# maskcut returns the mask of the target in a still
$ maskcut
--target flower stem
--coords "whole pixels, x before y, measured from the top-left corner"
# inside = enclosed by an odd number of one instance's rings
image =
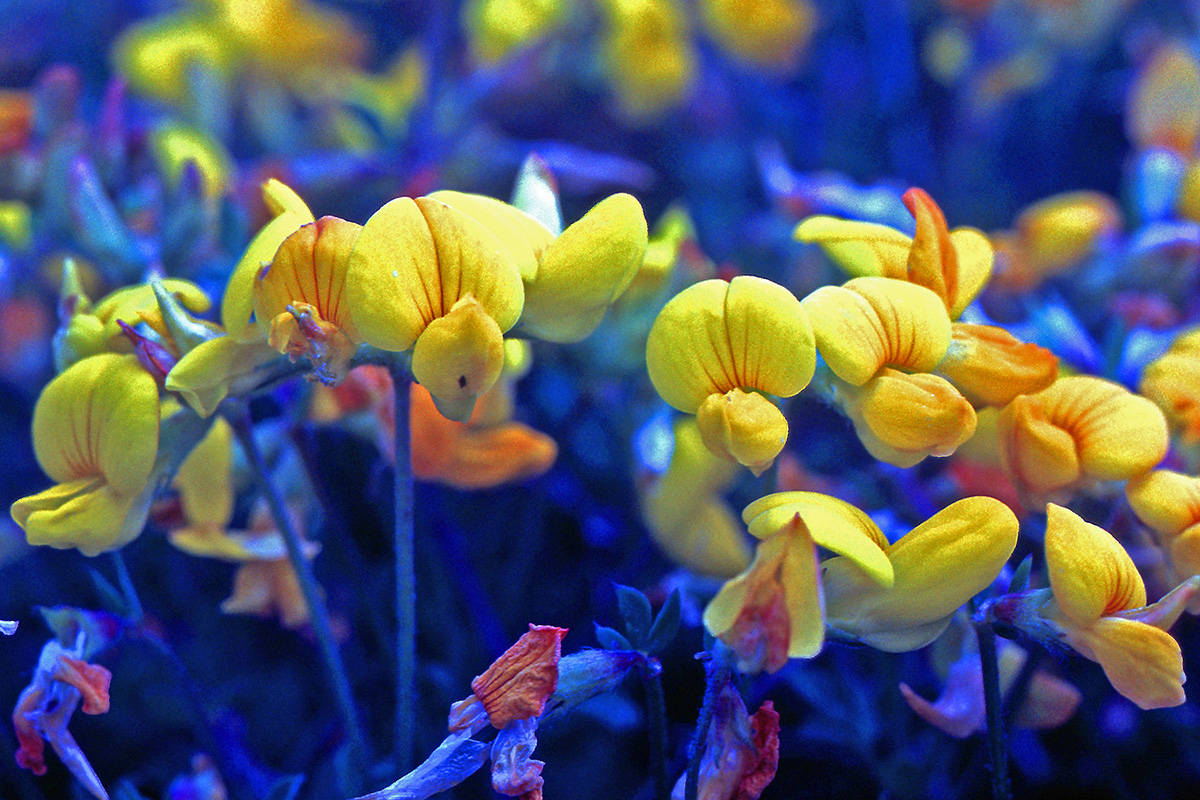
[[[694,735],[689,747],[689,757],[685,783],[685,800],[697,800],[699,788],[699,773],[709,730],[713,721],[717,698],[730,679],[731,672],[728,667],[715,665],[710,661],[706,667],[707,679],[705,695]]]
[[[265,462],[254,435],[248,412],[244,409],[239,413],[228,414],[227,418],[244,452],[274,521],[284,539],[288,554],[310,614],[311,622],[328,675],[333,686],[336,704],[356,759],[362,763],[367,755],[366,743],[351,694],[349,679],[332,633],[327,610],[317,585],[309,560],[305,557],[300,536],[293,526],[278,488],[271,479]]]
[[[654,675],[646,684],[649,717],[651,761],[655,776],[656,800],[669,800],[670,786],[667,767],[668,755],[668,746],[664,692],[660,675]]]
[[[121,550],[113,550],[111,554],[115,569],[118,582],[125,600],[130,623],[135,626],[140,625],[144,617],[144,610]]]
[[[997,800],[1011,800],[1011,788],[1009,778],[999,677],[998,662],[995,635],[989,623],[977,620],[974,624],[977,639],[982,671],[987,727],[987,738],[993,797]]]
[[[405,773],[412,767],[415,747],[415,732],[416,596],[414,557],[413,510],[413,479],[411,469],[410,395],[411,378],[408,371],[394,362],[389,368],[392,377],[395,399],[394,427],[395,431],[394,487],[394,545],[396,580],[397,649],[396,712],[396,758],[398,772]]]

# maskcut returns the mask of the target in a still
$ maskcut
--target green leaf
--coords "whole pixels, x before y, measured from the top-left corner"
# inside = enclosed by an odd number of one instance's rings
[[[596,624],[595,625],[596,637],[601,646],[605,649],[610,650],[620,650],[631,651],[635,649],[626,637],[614,629]]]
[[[1011,594],[1023,591],[1027,588],[1031,570],[1032,555],[1030,554],[1023,559],[1015,570],[1009,584],[1007,592]]]
[[[679,590],[675,589],[670,594],[656,616],[644,643],[643,650],[648,653],[660,653],[668,647],[677,634],[681,619],[681,608]]]
[[[277,780],[268,790],[263,800],[294,800],[298,794],[301,787],[304,781],[304,775],[295,775],[285,776]]]
[[[653,617],[651,605],[645,595],[633,588],[619,584],[614,584],[617,596],[618,606],[625,623],[626,634],[629,640],[636,645],[640,646],[645,640],[651,626]]]

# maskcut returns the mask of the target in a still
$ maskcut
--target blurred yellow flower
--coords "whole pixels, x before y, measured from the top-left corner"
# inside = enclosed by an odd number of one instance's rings
[[[1165,556],[1168,578],[1173,585],[1200,574],[1200,478],[1160,468],[1130,480],[1126,485],[1126,498],[1139,519],[1153,530]],[[1191,613],[1200,615],[1200,597],[1188,606]]]
[[[742,672],[777,671],[790,658],[815,657],[823,646],[825,631],[825,601],[822,594],[818,547],[837,553],[857,565],[867,579],[887,587],[893,583],[893,568],[884,550],[886,537],[866,514],[842,500],[811,492],[781,492],[762,497],[744,509],[743,518],[754,536],[761,539],[753,562],[746,571],[725,584],[704,611],[704,623],[709,632],[720,638],[735,651],[737,668]]]
[[[602,0],[599,4],[607,26],[602,47],[604,57],[619,107],[627,115],[635,120],[652,116],[676,105],[686,96],[695,79],[697,55],[692,44],[685,11],[673,0]]]
[[[1125,117],[1127,136],[1137,149],[1164,148],[1185,156],[1194,152],[1200,130],[1200,65],[1191,47],[1182,41],[1167,41],[1159,47],[1140,70],[1129,92]]]
[[[875,648],[895,653],[925,647],[944,631],[956,611],[995,579],[1017,545],[1018,519],[1001,501],[978,495],[955,502],[889,545],[885,540],[873,539],[892,566],[893,582],[883,585],[852,560],[840,556],[823,562],[827,625],[852,635]]]
[[[674,424],[674,446],[667,469],[641,492],[642,515],[652,539],[672,561],[698,574],[728,579],[743,571],[749,565],[751,553],[742,525],[720,495],[737,477],[739,469],[735,464],[710,452],[704,444],[694,419],[685,416]]]
[[[462,21],[467,32],[471,55],[474,60],[485,65],[495,64],[519,50],[536,42],[562,25],[571,5],[561,0],[470,0],[462,8]]]
[[[1028,503],[1049,497],[1060,497],[1091,481],[1126,480],[1153,469],[1163,458],[1169,443],[1164,416],[1152,402],[1114,383],[1090,376],[1062,377],[1042,392],[1017,397],[1002,410],[998,423],[1001,456],[1004,469]]]
[[[1044,611],[1045,618],[1057,628],[1062,638],[1080,654],[1100,664],[1113,687],[1144,710],[1179,705],[1185,702],[1183,665],[1179,646],[1167,631],[1200,589],[1200,578],[1190,578],[1153,606],[1147,606],[1144,584],[1128,554],[1108,532],[1085,521],[1067,509],[1048,504],[1045,540],[1046,563],[1053,597]]]
[[[647,226],[640,203],[630,195],[621,193],[607,197],[557,236],[538,220],[514,206],[486,196],[440,190],[429,196],[475,219],[499,241],[516,262],[524,285],[524,300],[519,331],[540,339],[565,343],[578,342],[592,333],[599,325],[610,305],[627,289],[643,262],[647,248]]]
[[[1069,271],[1094,252],[1101,241],[1120,232],[1123,223],[1121,211],[1116,202],[1107,195],[1092,191],[1073,191],[1047,197],[1025,208],[1017,218],[1013,231],[994,234],[991,239],[996,251],[997,270],[996,283],[1016,292],[1030,289],[1049,277]]]
[[[881,224],[844,220],[827,216],[815,216],[804,219],[793,232],[798,241],[819,244],[832,261],[852,276],[893,278],[923,286],[936,294],[952,319],[956,319],[985,286],[992,274],[994,255],[990,242],[979,230],[964,227],[949,231],[942,211],[927,193],[916,187],[903,194],[903,201],[916,220],[916,229],[913,237]]]
[[[736,56],[758,66],[786,70],[793,66],[800,51],[806,46],[815,26],[816,16],[812,5],[804,0],[701,0],[699,4],[701,19],[709,35],[722,47]]]
[[[168,123],[157,126],[152,133],[150,142],[153,155],[169,186],[177,187],[187,163],[194,163],[203,182],[203,194],[209,198],[221,197],[227,191],[233,170],[232,159],[220,142],[204,130],[176,123]]]
[[[1138,390],[1153,402],[1166,416],[1172,429],[1185,444],[1194,446],[1200,444],[1200,329],[1191,329],[1181,334],[1171,345],[1167,352],[1147,365],[1143,371]]]
[[[159,424],[159,395],[155,379],[140,366],[135,355],[100,354],[75,363],[46,386],[35,405],[32,426],[34,450],[41,468],[57,484],[39,494],[17,500],[11,507],[12,518],[25,530],[28,542],[62,548],[74,547],[89,556],[120,548],[141,534],[155,487],[149,480],[157,456]]]
[[[775,405],[759,392],[784,397],[794,396],[810,382],[816,365],[812,330],[805,310],[789,291],[767,280],[741,275],[731,281],[705,280],[678,293],[661,311],[648,336],[646,358],[650,379],[666,403],[683,412],[696,415],[703,441],[712,452],[745,465],[760,475],[782,450],[787,438],[787,421]]]

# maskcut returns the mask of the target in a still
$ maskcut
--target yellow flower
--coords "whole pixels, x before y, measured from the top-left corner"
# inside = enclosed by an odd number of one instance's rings
[[[854,636],[873,647],[890,652],[914,650],[929,644],[948,626],[955,612],[973,596],[990,585],[1015,549],[1019,528],[1016,516],[1000,500],[981,496],[963,499],[948,506],[892,544],[874,539],[891,565],[894,578],[890,585],[882,585],[853,561],[840,556],[823,562],[827,625]]]
[[[1162,414],[1152,402],[1110,382],[1090,376],[1062,377],[1042,392],[1017,397],[1002,410],[998,425],[1003,467],[1020,492],[1028,499],[1063,495],[1092,480],[1127,480],[1151,469],[1163,459],[1168,447],[1167,427]]]
[[[647,249],[647,226],[639,201],[625,193],[609,196],[556,237],[545,225],[516,207],[490,197],[451,191],[438,191],[429,196],[473,218],[491,232],[516,262],[524,285],[524,303],[520,319],[520,331],[543,340],[566,343],[578,342],[592,333],[600,323],[610,304],[625,291],[641,266]]]
[[[886,587],[893,582],[893,569],[884,550],[886,537],[868,516],[850,504],[828,496],[806,492],[780,492],[760,498],[745,509],[742,516],[752,534],[761,540],[751,567],[724,585],[704,611],[704,623],[709,632],[723,640],[736,654],[738,669],[744,672],[777,671],[790,658],[807,658],[816,655],[823,646],[825,627],[818,546],[844,556],[859,567],[868,579]]]
[[[750,550],[741,525],[720,495],[737,476],[738,467],[726,459],[716,456],[705,447],[695,420],[681,417],[674,426],[674,446],[667,469],[642,494],[643,517],[653,540],[674,562],[698,574],[723,578],[735,576],[746,568],[750,561]]]
[[[268,179],[261,187],[264,202],[274,218],[256,234],[234,268],[223,295],[221,311],[222,323],[228,335],[237,341],[261,338],[260,332],[251,326],[254,284],[262,268],[271,263],[284,240],[303,225],[314,222],[313,214],[294,191],[276,179]]]
[[[151,149],[162,173],[170,186],[177,188],[187,162],[195,163],[203,182],[203,191],[207,198],[221,197],[227,190],[233,168],[230,157],[220,142],[201,129],[173,123],[157,126],[151,137]]]
[[[194,553],[240,562],[235,574],[232,594],[219,605],[222,612],[228,614],[245,614],[268,619],[278,617],[281,624],[290,629],[302,627],[310,620],[311,614],[284,544],[264,501],[259,500],[252,515],[250,531],[233,539],[235,543],[242,545],[241,551],[219,543],[217,552],[203,552],[204,542]],[[303,556],[310,560],[320,551],[320,544],[302,539]],[[301,530],[299,514],[289,505],[288,511],[297,530]],[[180,547],[181,541],[172,541]]]
[[[536,42],[563,24],[569,7],[560,0],[470,0],[462,9],[463,24],[467,31],[472,57],[475,61],[488,65],[501,61],[513,53]]]
[[[325,383],[338,383],[344,379],[357,346],[350,321],[351,311],[349,303],[343,303],[349,254],[363,227],[335,217],[325,216],[315,222],[302,225],[281,243],[269,267],[262,269],[255,281],[253,295],[255,317],[260,329],[266,329],[270,346],[294,360],[305,356],[312,362],[316,375]]]
[[[1125,118],[1127,135],[1137,149],[1162,148],[1187,156],[1194,151],[1200,130],[1200,65],[1190,46],[1178,41],[1168,41],[1159,47],[1139,73],[1129,93]]]
[[[739,57],[759,66],[787,69],[792,66],[800,50],[804,48],[812,34],[816,19],[813,7],[804,0],[700,0],[701,18],[710,35],[725,49]]]
[[[1057,627],[1062,638],[1081,655],[1100,664],[1113,687],[1144,710],[1179,705],[1185,702],[1183,665],[1179,646],[1167,631],[1200,589],[1200,578],[1190,578],[1153,606],[1147,606],[1144,584],[1128,554],[1108,532],[1087,522],[1065,508],[1051,504],[1047,506],[1047,525],[1045,539],[1046,562],[1053,596],[1044,613],[1047,620]]]
[[[1159,543],[1163,550],[1168,570],[1168,578],[1174,584],[1200,574],[1200,478],[1168,470],[1155,470],[1130,480],[1126,485],[1126,495],[1130,505],[1140,520],[1155,531]],[[1196,599],[1188,608],[1191,613],[1200,615],[1200,599]]]
[[[944,359],[938,366],[936,372],[946,378],[975,406],[1005,406],[1019,395],[1038,392],[1052,385],[1058,376],[1058,359],[1050,350],[1034,344],[1022,343],[1001,327],[956,322],[951,325],[951,342]]]
[[[949,231],[941,210],[928,194],[916,187],[904,193],[903,201],[916,220],[915,235],[911,238],[899,231],[881,224],[844,220],[826,216],[816,216],[803,220],[795,230],[794,236],[801,241],[820,245],[832,261],[852,276],[890,278],[907,281],[928,288],[939,297],[950,317],[956,319],[984,287],[991,275],[994,257],[991,245],[982,233],[972,228],[959,228]]]
[[[1017,218],[1014,231],[996,234],[992,240],[997,252],[997,282],[1013,290],[1025,290],[1037,285],[1046,278],[1069,271],[1092,253],[1101,240],[1120,231],[1122,224],[1122,215],[1115,201],[1100,192],[1077,191],[1058,194],[1043,199],[1025,208]]]
[[[1166,416],[1173,430],[1178,433],[1184,443],[1191,445],[1200,444],[1200,329],[1192,329],[1179,336],[1164,355],[1148,364],[1142,374],[1138,390],[1157,405]]]
[[[911,467],[928,456],[948,456],[973,435],[976,428],[976,414],[970,403],[945,379],[931,374],[907,374],[886,367],[860,388],[842,384],[839,388],[837,399],[850,417],[861,442],[874,458],[901,467]]]
[[[623,112],[634,119],[650,117],[678,104],[691,88],[695,78],[697,56],[690,40],[686,14],[674,0],[603,0],[599,6],[607,24],[603,47],[604,59],[611,77],[618,104]]]
[[[148,283],[126,287],[115,291],[93,304],[84,293],[74,263],[69,260],[64,266],[64,277],[60,307],[65,317],[53,340],[56,366],[60,372],[77,361],[102,353],[133,353],[134,347],[122,330],[122,323],[133,326],[145,322],[162,335],[167,335],[152,286]],[[168,278],[161,281],[165,289],[176,297],[185,308],[197,313],[203,313],[211,307],[211,301],[200,288],[190,281]]]
[[[156,380],[141,368],[135,355],[101,354],[78,362],[48,383],[38,400],[33,415],[33,444],[39,464],[56,485],[38,494],[17,500],[10,509],[14,520],[25,530],[28,542],[62,548],[74,547],[91,556],[121,547],[136,538],[143,528],[154,489],[150,479],[158,448],[159,402]]]
[[[177,105],[192,99],[192,70],[200,67],[226,82],[231,82],[239,73],[250,70],[266,73],[285,86],[302,91],[307,77],[322,70],[358,62],[364,48],[364,40],[341,15],[300,0],[196,0],[191,8],[127,28],[113,49],[115,66],[135,90]]]
[[[387,203],[365,223],[350,253],[342,302],[346,304],[352,328],[361,341],[391,352],[412,349],[412,376],[429,390],[441,414],[462,422],[469,418],[479,395],[490,389],[499,376],[504,360],[503,334],[516,323],[523,309],[524,291],[517,263],[494,235],[471,217],[434,198],[398,198]]]
[[[254,338],[242,342],[230,335],[222,335],[199,344],[176,363],[166,377],[165,387],[168,391],[175,392],[201,417],[211,416],[226,397],[256,388],[255,371],[280,357],[266,342]]]
[[[781,451],[787,439],[787,421],[775,405],[757,391],[786,398],[795,395],[810,382],[816,365],[812,330],[805,310],[789,291],[767,280],[741,275],[732,281],[706,280],[681,291],[663,308],[651,329],[647,343],[646,359],[650,380],[666,402],[680,411],[697,415],[701,436],[710,451],[743,464],[759,475]]]
[[[930,290],[912,283],[883,277],[864,277],[850,280],[841,287],[824,286],[809,294],[801,302],[811,320],[817,348],[834,374],[851,385],[862,386],[886,366],[913,372],[932,372],[945,356],[951,340],[951,322],[939,298]]]

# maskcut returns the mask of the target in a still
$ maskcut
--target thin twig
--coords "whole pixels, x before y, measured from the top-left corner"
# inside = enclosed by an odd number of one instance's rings
[[[716,665],[710,662],[706,667],[707,679],[705,695],[694,735],[689,747],[689,758],[685,783],[685,800],[697,800],[699,787],[699,774],[709,730],[713,721],[717,700],[724,687],[730,680],[731,672],[728,667]]]
[[[413,480],[411,468],[410,394],[411,378],[406,369],[393,362],[389,367],[393,382],[395,401],[394,426],[395,432],[394,487],[394,552],[395,556],[397,637],[396,648],[397,677],[396,688],[396,757],[398,772],[405,773],[413,766],[415,735],[416,592],[414,561],[413,506]]]
[[[995,635],[989,623],[985,621],[975,621],[974,626],[977,637],[983,680],[987,727],[987,739],[993,796],[995,800],[1011,800],[1011,787],[1009,777],[999,678],[998,662]]]

